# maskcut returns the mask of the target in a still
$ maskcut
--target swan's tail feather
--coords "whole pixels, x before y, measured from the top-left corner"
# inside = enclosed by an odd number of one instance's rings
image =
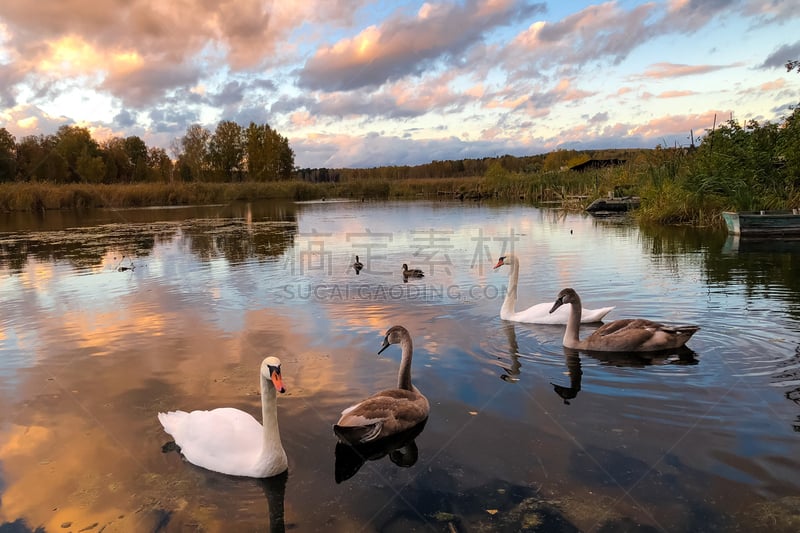
[[[167,412],[159,412],[157,416],[162,426],[167,433],[175,437],[175,433],[185,417],[188,413],[184,411],[171,411]]]
[[[336,435],[343,441],[350,444],[361,444],[375,440],[380,435],[383,425],[381,421],[376,423],[360,426],[344,426],[336,424],[333,428]]]

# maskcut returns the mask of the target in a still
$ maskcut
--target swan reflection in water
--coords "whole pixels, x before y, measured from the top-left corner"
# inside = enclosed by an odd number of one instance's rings
[[[503,381],[514,383],[519,381],[519,377],[521,366],[519,358],[519,347],[516,336],[515,326],[513,322],[504,321],[502,327],[506,335],[508,343],[511,362],[510,367],[502,367],[505,373],[500,376]]]
[[[687,365],[695,365],[699,362],[694,351],[684,346],[680,348],[658,352],[600,352],[577,350],[563,347],[567,371],[570,380],[569,387],[550,382],[555,393],[562,398],[565,404],[569,405],[581,389],[582,373],[580,354],[582,353],[600,361],[602,365],[622,367],[633,367],[642,368],[647,366],[668,364]]]
[[[218,479],[225,483],[252,483],[261,488],[267,501],[268,509],[268,532],[273,533],[286,533],[284,508],[286,486],[289,474],[287,470],[275,476],[264,478],[249,478],[224,474],[208,470],[192,465],[196,469],[203,472],[208,476]],[[162,453],[176,452],[181,453],[180,447],[173,441],[169,441],[162,446]]]
[[[353,477],[367,461],[376,461],[388,456],[390,461],[399,467],[411,467],[417,462],[419,453],[415,440],[423,430],[427,422],[427,417],[425,420],[403,432],[379,440],[357,445],[351,445],[338,441],[335,448],[335,480],[337,484]]]

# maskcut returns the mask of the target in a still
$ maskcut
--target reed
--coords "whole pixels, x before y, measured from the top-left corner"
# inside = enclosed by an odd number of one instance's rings
[[[42,182],[0,183],[0,211],[41,211],[53,209],[108,207],[122,208],[127,207],[165,206],[231,202],[236,200],[284,199],[307,200],[331,196],[336,185],[328,183],[309,183],[297,181],[278,182],[210,183],[154,183],[132,184],[55,184]]]

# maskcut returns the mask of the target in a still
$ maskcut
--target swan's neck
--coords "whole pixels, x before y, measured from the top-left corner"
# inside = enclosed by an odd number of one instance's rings
[[[576,348],[580,345],[579,335],[580,321],[581,323],[582,305],[580,299],[575,295],[575,301],[570,302],[570,314],[569,314],[563,342],[563,346],[570,348]]]
[[[519,274],[519,259],[514,255],[510,267],[507,292],[501,309],[501,318],[505,319],[515,313],[516,302],[517,298],[517,290]]]
[[[402,352],[402,356],[398,378],[398,388],[410,391],[413,391],[411,380],[411,367],[413,347],[410,336],[405,336],[402,340],[400,344]]]
[[[263,434],[263,455],[272,456],[283,452],[279,431],[277,415],[277,411],[276,390],[269,377],[262,374],[261,381],[262,414]]]

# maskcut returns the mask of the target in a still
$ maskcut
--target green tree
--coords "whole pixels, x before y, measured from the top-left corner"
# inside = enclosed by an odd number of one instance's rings
[[[17,144],[17,170],[21,180],[29,181],[47,181],[62,182],[67,180],[67,166],[66,161],[56,150],[57,138],[51,135],[47,136],[40,135],[38,136],[26,136]]]
[[[14,136],[4,128],[0,127],[0,182],[10,182],[16,179],[17,170],[16,149],[16,140]]]
[[[83,151],[76,161],[76,171],[81,176],[81,180],[88,183],[100,183],[104,179],[106,171],[102,157],[98,155],[94,156],[90,155],[88,147],[85,147]]]
[[[56,134],[56,143],[55,150],[65,161],[68,169],[66,180],[76,182],[82,180],[77,163],[78,158],[84,155],[87,157],[96,157],[100,155],[99,146],[92,137],[88,129],[81,127],[65,125],[60,127]],[[57,181],[62,181],[60,176],[52,178]]]

